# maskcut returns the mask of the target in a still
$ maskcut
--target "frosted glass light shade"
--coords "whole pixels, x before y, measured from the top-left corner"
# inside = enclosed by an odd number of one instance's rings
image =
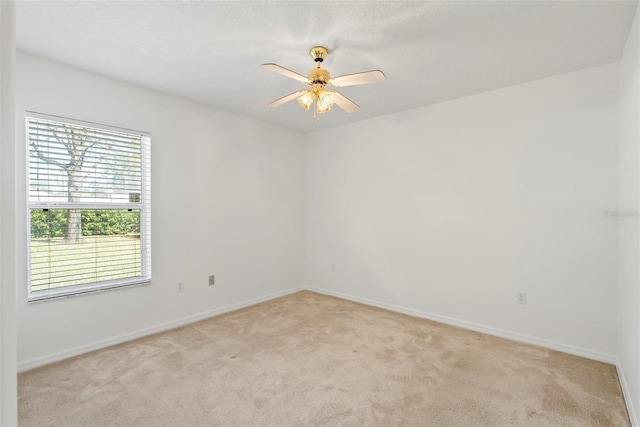
[[[331,108],[334,103],[334,96],[333,91],[321,90],[317,92],[317,113],[325,113],[331,110]]]
[[[306,91],[303,95],[298,98],[297,99],[299,103],[305,110],[309,110],[310,107],[313,102],[314,98],[314,94],[310,91]]]

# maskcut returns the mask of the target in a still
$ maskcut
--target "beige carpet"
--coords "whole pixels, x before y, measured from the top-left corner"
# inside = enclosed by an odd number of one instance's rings
[[[88,354],[19,375],[19,422],[21,426],[295,426],[334,425],[357,426],[585,426],[629,426],[615,368],[610,365],[526,345],[309,292],[302,292],[171,331]]]

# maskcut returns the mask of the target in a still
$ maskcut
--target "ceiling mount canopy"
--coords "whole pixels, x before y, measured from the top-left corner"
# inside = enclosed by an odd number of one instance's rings
[[[324,47],[320,46],[317,46],[310,49],[310,55],[315,62],[323,62],[325,58],[326,58],[328,54],[328,50]]]
[[[309,85],[311,88],[297,91],[276,100],[267,105],[271,107],[277,107],[295,99],[305,110],[309,110],[313,105],[314,117],[319,121],[319,115],[330,111],[333,105],[337,105],[349,113],[359,110],[359,106],[335,90],[324,88],[328,86],[340,87],[383,82],[387,79],[381,70],[375,70],[346,75],[335,78],[331,78],[330,72],[326,69],[321,67],[321,63],[328,57],[328,48],[317,46],[310,49],[309,54],[316,63],[316,67],[309,70],[306,76],[273,63],[261,64],[264,68]]]

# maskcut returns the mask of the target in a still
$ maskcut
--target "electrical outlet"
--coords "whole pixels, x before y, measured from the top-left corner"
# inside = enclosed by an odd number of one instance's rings
[[[182,293],[184,290],[184,283],[182,282],[178,282],[177,287],[177,291],[178,293]]]
[[[520,304],[526,304],[527,296],[526,291],[518,291],[516,295],[517,297],[517,303]]]
[[[215,285],[215,275],[210,275],[209,278],[209,286],[211,286]]]

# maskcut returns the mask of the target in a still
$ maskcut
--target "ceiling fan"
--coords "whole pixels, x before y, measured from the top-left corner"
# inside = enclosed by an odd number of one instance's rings
[[[309,110],[313,104],[314,118],[319,119],[319,115],[330,111],[334,103],[350,114],[356,111],[361,107],[336,91],[324,88],[327,86],[340,87],[384,82],[386,78],[383,72],[379,70],[368,71],[331,78],[329,71],[320,66],[328,54],[328,50],[320,45],[310,49],[310,55],[316,63],[316,68],[312,68],[306,76],[283,67],[274,63],[261,64],[266,69],[283,75],[308,85],[312,88],[297,91],[276,100],[267,105],[271,107],[277,107],[296,99],[305,110]]]

